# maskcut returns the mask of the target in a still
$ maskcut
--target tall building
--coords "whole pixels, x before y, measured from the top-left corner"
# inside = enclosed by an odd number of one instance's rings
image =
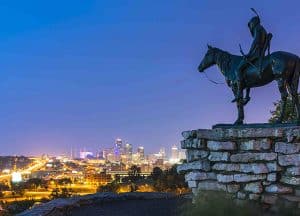
[[[86,159],[92,157],[93,157],[93,153],[88,151],[80,151],[79,155],[80,153],[80,159]]]
[[[174,145],[171,150],[171,158],[175,160],[177,160],[179,155],[179,154],[177,146]]]
[[[124,152],[126,156],[131,157],[133,152],[132,145],[128,143],[124,145],[126,146],[125,147]]]
[[[116,161],[120,161],[121,156],[123,149],[122,143],[122,139],[118,138],[115,140],[115,144],[114,153],[115,159]]]
[[[139,156],[140,161],[141,160],[144,160],[145,156],[144,151],[144,147],[140,146],[139,148],[138,146],[137,152]]]
[[[161,159],[165,159],[166,157],[166,155],[165,148],[160,148],[160,150],[158,154],[159,154],[160,158]]]

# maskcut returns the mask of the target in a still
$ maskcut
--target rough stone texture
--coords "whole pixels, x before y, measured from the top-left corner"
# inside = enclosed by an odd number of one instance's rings
[[[240,187],[240,185],[238,184],[228,184],[227,187],[227,192],[230,193],[235,193],[239,191]]]
[[[183,132],[184,139],[183,144],[183,148],[187,149],[188,164],[178,166],[178,171],[186,172],[185,177],[192,189],[193,193],[203,190],[222,191],[229,193],[238,200],[247,199],[254,200],[258,200],[269,205],[274,205],[279,199],[285,201],[300,202],[300,126],[287,126],[277,127],[268,125],[264,127],[245,125],[234,127],[223,125],[210,130],[204,129]]]
[[[193,172],[187,173],[185,176],[185,181],[197,181],[210,179],[215,180],[216,178],[216,174],[212,172],[203,172],[195,171]]]
[[[279,164],[282,166],[287,166],[291,165],[296,166],[300,166],[300,154],[293,154],[289,155],[279,155],[278,158]]]
[[[187,181],[188,183],[188,187],[191,188],[196,188],[197,186],[197,181]]]
[[[234,175],[227,175],[221,174],[217,174],[217,178],[218,182],[224,183],[233,182],[234,180]]]
[[[250,163],[248,162],[263,161],[271,161],[276,159],[277,158],[277,154],[275,153],[241,153],[237,154],[231,155],[230,160],[233,162],[245,162]]]
[[[277,174],[275,173],[271,173],[267,175],[267,181],[274,182],[277,180]]]
[[[246,198],[246,194],[242,192],[238,192],[237,194],[237,198],[240,199],[245,199]]]
[[[209,171],[210,169],[210,165],[208,161],[196,161],[192,162],[183,164],[177,166],[177,172],[187,171],[192,170],[200,170]]]
[[[266,164],[268,168],[269,172],[273,172],[280,171],[283,169],[276,163],[278,162],[268,162],[270,163],[266,163]]]
[[[231,172],[233,171],[245,173],[251,173],[258,174],[267,173],[271,170],[269,170],[267,164],[259,163],[242,164],[230,163],[217,163],[213,165],[212,169],[214,170]]]
[[[263,191],[263,187],[261,183],[259,182],[252,182],[254,183],[249,183],[245,185],[244,190],[249,192],[256,193],[261,193]]]
[[[83,206],[89,206],[96,205],[100,203],[106,203],[114,201],[135,200],[163,200],[177,197],[173,194],[167,193],[148,193],[134,192],[132,193],[123,193],[119,194],[111,193],[99,193],[82,196],[75,197],[63,199],[64,198],[55,199],[51,201],[37,206],[16,215],[19,216],[51,216],[70,215],[70,210]]]
[[[228,161],[230,156],[231,155],[227,152],[211,152],[208,158],[211,161]]]
[[[282,176],[281,180],[280,181],[287,184],[298,186],[300,186],[300,177],[283,176]]]
[[[281,197],[289,201],[294,202],[300,202],[300,197],[298,196],[286,195],[282,195]]]
[[[291,143],[278,142],[276,143],[275,144],[275,152],[280,153],[286,154],[290,154],[299,153],[300,149],[300,143],[291,144]]]
[[[220,191],[226,191],[226,185],[221,184],[216,181],[201,181],[203,182],[199,182],[198,187],[199,190],[203,190]]]
[[[181,141],[181,148],[184,149],[202,149],[206,147],[206,145],[205,140],[201,139],[193,138],[194,139],[189,139]]]
[[[255,150],[259,151],[263,150],[267,150],[271,148],[271,139],[265,138],[266,139],[262,139],[252,140],[242,141],[240,144],[240,149],[243,150],[249,151],[250,150]]]
[[[188,149],[186,151],[187,161],[190,162],[197,160],[206,158],[208,156],[209,152],[204,150],[198,150],[192,149],[194,150]]]
[[[241,174],[234,174],[234,181],[237,182],[248,182],[260,180],[266,179],[266,175],[264,174],[257,175]]]
[[[236,146],[235,142],[231,142],[229,141],[225,142],[215,141],[207,141],[207,145],[208,149],[216,151],[219,150],[235,150],[236,148]]]
[[[279,198],[275,195],[263,195],[262,197],[262,201],[263,203],[272,204],[272,205],[276,204],[276,203],[278,199]]]
[[[271,184],[273,185],[268,185],[270,186],[265,187],[265,191],[270,193],[285,194],[292,193],[293,191],[294,190],[290,187],[288,187],[278,184]]]
[[[252,194],[249,194],[249,199],[252,200],[259,200],[260,199],[260,195],[258,194],[254,194],[256,193]]]
[[[298,167],[291,167],[287,168],[286,173],[287,176],[296,176],[300,175],[300,166],[296,166]]]

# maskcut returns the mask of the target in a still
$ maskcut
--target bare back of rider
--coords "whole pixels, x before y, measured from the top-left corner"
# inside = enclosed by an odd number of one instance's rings
[[[268,46],[268,35],[266,31],[262,25],[260,24],[260,20],[258,16],[255,16],[249,21],[248,26],[250,31],[253,38],[253,41],[250,50],[248,54],[244,56],[243,60],[241,61],[236,70],[236,80],[235,84],[237,88],[237,94],[235,95],[235,99],[231,102],[235,102],[239,100],[237,99],[242,99],[243,92],[241,91],[244,89],[245,71],[249,65],[250,65],[254,66],[254,60],[255,62],[258,58],[258,66],[255,66],[257,69],[258,74],[260,74],[261,70],[262,60],[264,56],[266,50]]]

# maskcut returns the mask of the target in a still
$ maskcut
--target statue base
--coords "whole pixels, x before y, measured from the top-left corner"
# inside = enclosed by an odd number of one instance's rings
[[[177,166],[177,171],[185,173],[185,179],[195,195],[200,191],[222,191],[234,195],[236,199],[241,199],[256,200],[268,205],[276,205],[277,201],[290,202],[300,206],[300,127],[296,124],[255,124],[237,125],[219,124],[213,126],[213,129],[201,129],[182,132],[184,138],[181,142],[181,148],[186,150],[187,162]]]
[[[239,125],[229,124],[217,124],[212,126],[213,130],[215,128],[274,128],[289,127],[300,126],[300,124],[294,123],[251,123],[249,124],[243,124]]]

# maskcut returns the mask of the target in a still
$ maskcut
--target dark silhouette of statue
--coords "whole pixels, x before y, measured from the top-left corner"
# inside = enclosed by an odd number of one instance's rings
[[[266,31],[261,25],[258,15],[250,20],[249,25],[250,31],[254,38],[251,48],[248,54],[246,56],[241,49],[242,56],[234,55],[220,49],[208,45],[208,50],[198,68],[199,72],[202,72],[209,67],[213,65],[217,65],[226,79],[226,83],[232,90],[235,98],[232,102],[236,102],[238,110],[238,117],[234,124],[243,124],[244,116],[244,106],[249,102],[250,98],[249,96],[251,88],[263,86],[275,80],[276,80],[281,96],[282,103],[281,106],[281,114],[276,122],[281,123],[285,109],[288,92],[290,93],[297,113],[297,123],[300,124],[300,108],[297,91],[298,89],[300,69],[300,60],[298,56],[294,54],[282,51],[277,51],[270,54],[269,52],[270,42],[272,35],[266,33]],[[243,96],[244,90],[246,90],[246,97]],[[265,56],[266,49],[269,53]]]
[[[259,75],[260,74],[262,65],[262,61],[264,56],[267,49],[269,50],[270,46],[270,41],[272,37],[272,34],[268,34],[264,27],[261,24],[260,18],[256,11],[252,8],[250,9],[257,15],[253,17],[252,17],[248,23],[248,27],[253,38],[253,41],[249,52],[246,56],[245,54],[243,59],[238,66],[236,72],[237,82],[237,86],[238,88],[242,88],[243,83],[244,79],[244,71],[247,66],[253,66],[250,64],[254,64],[257,59],[258,63],[258,67],[257,71]],[[236,98],[233,102],[234,102],[239,98]],[[237,97],[239,97],[242,95],[237,95]]]

